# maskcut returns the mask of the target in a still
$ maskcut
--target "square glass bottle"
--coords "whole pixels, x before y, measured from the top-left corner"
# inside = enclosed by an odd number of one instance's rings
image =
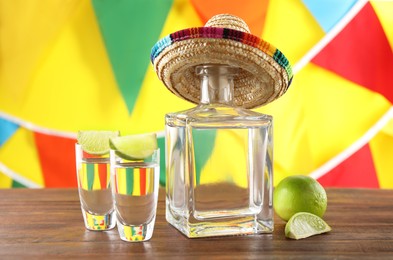
[[[201,103],[193,109],[166,115],[166,163],[167,167],[166,204],[166,220],[189,238],[199,237],[246,234],[269,233],[273,231],[273,210],[272,205],[273,169],[272,164],[273,160],[272,117],[234,106],[233,102],[234,94],[234,83],[233,78],[237,72],[237,68],[224,65],[205,65],[196,68],[196,72],[201,78]]]
[[[166,140],[166,220],[189,238],[216,236],[268,233],[273,232],[273,203],[272,199],[273,177],[273,126],[272,117],[249,110],[269,103],[283,95],[291,84],[293,76],[289,62],[280,50],[269,43],[250,33],[248,26],[242,19],[230,14],[219,14],[214,16],[202,27],[189,28],[174,32],[163,38],[154,45],[151,52],[151,60],[158,77],[171,92],[177,96],[198,105],[194,108],[181,112],[167,114],[165,118]]]

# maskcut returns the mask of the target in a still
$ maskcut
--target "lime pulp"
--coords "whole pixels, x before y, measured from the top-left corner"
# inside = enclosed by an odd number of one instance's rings
[[[140,134],[123,136],[119,137],[115,137],[110,139],[110,147],[115,150],[117,155],[123,159],[134,160],[138,160],[147,158],[152,155],[157,148],[157,138],[155,133],[148,133],[146,134]]]
[[[119,131],[92,130],[82,130],[77,133],[77,141],[81,146],[83,151],[84,151],[90,154],[99,155],[103,155],[109,153],[110,148],[109,145],[109,139],[112,137],[116,137],[120,135]]]
[[[299,212],[292,216],[285,226],[285,236],[289,238],[296,239],[300,239],[324,233],[331,231],[331,227],[321,218],[313,214],[305,212]]]

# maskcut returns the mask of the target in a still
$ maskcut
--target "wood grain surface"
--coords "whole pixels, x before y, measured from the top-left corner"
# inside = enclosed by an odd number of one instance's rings
[[[328,197],[328,209],[324,218],[333,230],[329,233],[300,240],[291,240],[284,237],[285,222],[275,217],[275,229],[273,234],[265,235],[188,239],[166,222],[165,213],[164,191],[160,189],[160,196],[155,230],[151,240],[143,243],[129,243],[121,241],[116,229],[105,232],[89,231],[84,228],[77,189],[0,189],[0,259],[138,259],[182,259],[186,258],[201,259],[353,259],[361,258],[370,259],[393,259],[393,190],[349,189],[327,189]]]

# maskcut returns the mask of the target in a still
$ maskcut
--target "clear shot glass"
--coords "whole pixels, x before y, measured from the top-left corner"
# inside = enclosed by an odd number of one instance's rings
[[[75,146],[76,160],[76,167],[78,184],[78,188],[82,211],[85,227],[89,230],[100,231],[112,229],[116,226],[116,221],[111,190],[110,165],[110,161],[109,154],[103,155],[94,155],[83,151],[81,145],[77,144]]]
[[[137,242],[149,240],[152,236],[155,223],[159,184],[160,166],[160,152],[157,148],[152,155],[147,158],[138,160],[126,159],[118,156],[115,150],[110,150],[111,168],[112,191],[117,220],[118,231],[121,239],[128,242]]]

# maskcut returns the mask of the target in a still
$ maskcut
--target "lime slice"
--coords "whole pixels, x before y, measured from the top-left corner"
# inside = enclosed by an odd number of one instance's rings
[[[112,138],[110,140],[110,147],[115,150],[117,155],[124,159],[133,160],[144,159],[152,155],[157,148],[157,138],[155,133],[147,133],[149,134],[144,134],[130,135]]]
[[[77,135],[77,141],[81,146],[83,151],[84,151],[91,154],[98,155],[103,155],[108,153],[110,148],[109,145],[109,139],[112,137],[116,137],[120,135],[119,131],[114,131],[94,130],[86,130],[82,131],[79,131]]]
[[[319,217],[313,214],[305,212],[299,212],[292,216],[289,220],[285,227],[285,233],[286,237],[294,239],[300,239],[327,232],[331,231],[331,227],[323,220]]]

